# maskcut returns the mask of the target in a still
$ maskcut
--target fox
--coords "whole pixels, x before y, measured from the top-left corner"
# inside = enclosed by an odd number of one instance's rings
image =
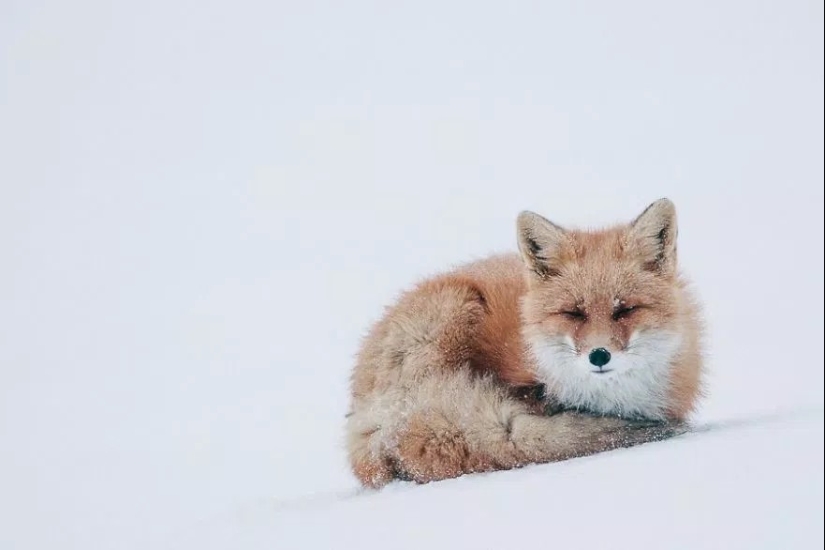
[[[350,402],[346,418],[345,445],[351,471],[364,488],[378,489],[395,480],[429,483],[475,473],[514,469],[531,464],[550,463],[664,439],[687,432],[690,418],[704,394],[703,327],[699,302],[677,262],[677,222],[675,204],[665,197],[653,203],[630,222],[594,229],[565,228],[531,211],[522,211],[516,218],[517,250],[474,260],[426,278],[401,294],[368,330],[357,351],[350,378]]]

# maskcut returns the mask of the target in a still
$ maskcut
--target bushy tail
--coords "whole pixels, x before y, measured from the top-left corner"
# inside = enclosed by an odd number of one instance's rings
[[[510,469],[533,463],[552,462],[668,438],[685,431],[683,426],[633,422],[611,417],[599,417],[570,412],[547,416],[537,415],[523,402],[516,400],[491,379],[474,376],[467,368],[424,380],[412,388],[391,391],[364,402],[350,416],[348,424],[348,449],[354,473],[365,486],[380,487],[395,478],[415,481],[420,483],[457,477],[466,473]]]

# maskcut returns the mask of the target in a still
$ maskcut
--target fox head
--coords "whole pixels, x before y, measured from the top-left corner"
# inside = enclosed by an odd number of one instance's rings
[[[597,231],[567,230],[532,212],[521,212],[517,222],[519,250],[528,271],[528,289],[522,303],[524,337],[534,357],[538,375],[563,405],[602,414],[659,419],[667,418],[674,372],[685,343],[682,286],[677,270],[677,228],[675,207],[669,199],[661,199],[651,205],[631,223]]]

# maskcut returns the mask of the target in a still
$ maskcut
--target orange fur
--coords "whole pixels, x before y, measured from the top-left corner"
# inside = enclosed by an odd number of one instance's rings
[[[352,402],[347,424],[347,446],[354,474],[365,486],[379,487],[396,478],[425,482],[474,472],[514,468],[531,462],[548,462],[658,439],[679,430],[701,394],[700,327],[697,308],[675,266],[676,215],[669,201],[658,201],[631,224],[594,232],[565,230],[532,213],[519,216],[519,255],[511,254],[490,257],[426,280],[402,295],[371,330],[360,349],[352,376]],[[544,417],[535,401],[516,396],[518,388],[548,381],[551,400],[555,397],[552,376],[548,380],[543,359],[532,346],[543,338],[565,338],[576,345],[571,362],[594,346],[607,347],[617,354],[627,351],[633,335],[656,329],[677,336],[681,347],[668,365],[662,414],[669,422],[661,426],[615,415],[596,416],[575,411]],[[636,306],[635,310],[617,317],[620,308]],[[581,319],[564,313],[572,310],[583,312]]]

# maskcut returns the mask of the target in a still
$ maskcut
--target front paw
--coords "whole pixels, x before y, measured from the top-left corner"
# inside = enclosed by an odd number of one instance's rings
[[[656,427],[663,427],[667,425],[667,422],[661,420],[657,420],[644,418],[626,418],[626,425],[627,429],[646,429]]]
[[[605,434],[608,439],[613,441],[620,447],[632,446],[638,444],[665,440],[685,434],[689,431],[689,426],[684,423],[644,419],[627,420],[623,426],[610,430]]]

